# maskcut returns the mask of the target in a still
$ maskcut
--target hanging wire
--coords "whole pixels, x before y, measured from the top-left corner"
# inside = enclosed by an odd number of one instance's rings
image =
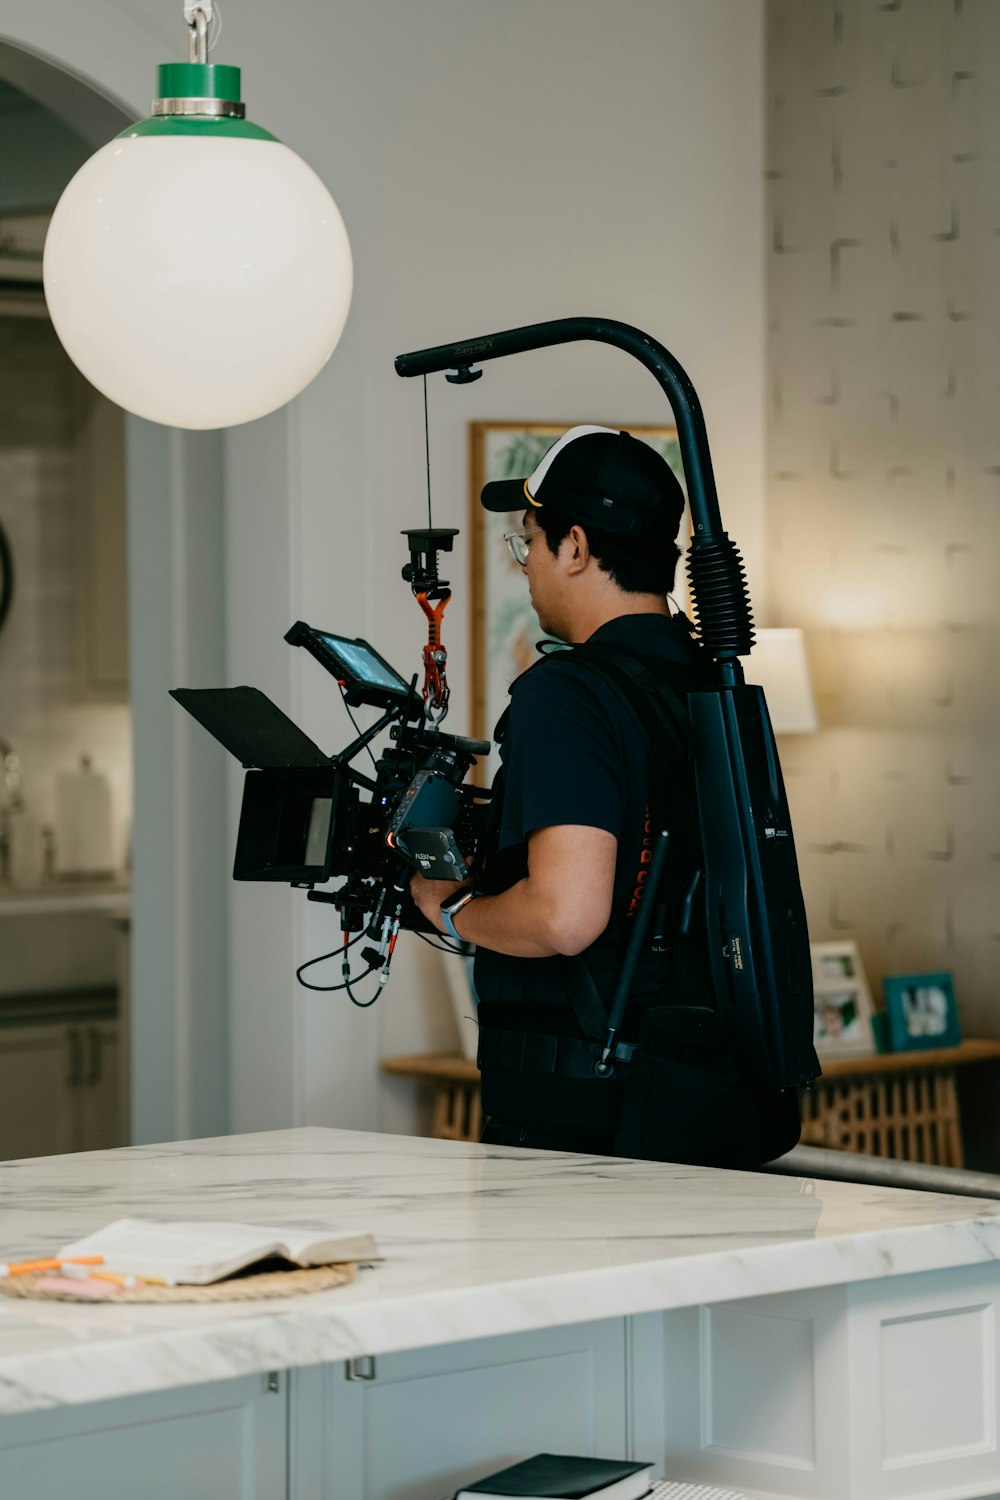
[[[428,529],[432,529],[431,496],[431,482],[429,436],[428,394],[427,379],[426,373],[423,377],[423,387],[425,430],[425,444],[428,512]]]

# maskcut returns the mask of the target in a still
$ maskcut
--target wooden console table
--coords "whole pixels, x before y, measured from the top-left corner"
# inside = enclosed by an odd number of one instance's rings
[[[949,1048],[916,1050],[828,1060],[823,1063],[823,1075],[812,1091],[802,1093],[802,1143],[864,1154],[958,1168],[965,1166],[955,1072],[959,1066],[1000,1059],[1000,1041],[971,1039]]]
[[[944,1166],[963,1167],[964,1155],[956,1085],[956,1069],[967,1064],[1000,1060],[1000,1041],[969,1039],[955,1047],[826,1060],[817,1086],[802,1095],[802,1144]],[[433,1137],[477,1141],[482,1127],[478,1067],[458,1054],[427,1054],[383,1059],[381,1067],[386,1074],[422,1079],[434,1084]]]
[[[385,1058],[380,1065],[382,1073],[428,1081],[434,1085],[434,1097],[431,1134],[433,1138],[472,1141],[478,1141],[482,1128],[482,1119],[479,1082],[480,1076],[477,1065],[458,1054],[428,1054]]]

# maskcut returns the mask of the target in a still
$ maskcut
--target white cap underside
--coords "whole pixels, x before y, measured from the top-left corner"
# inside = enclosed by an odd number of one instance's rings
[[[533,499],[537,495],[539,486],[544,479],[550,466],[558,454],[568,443],[584,435],[603,433],[617,434],[618,429],[609,429],[603,426],[587,425],[579,425],[570,429],[549,448],[540,462],[525,482],[526,493]]]

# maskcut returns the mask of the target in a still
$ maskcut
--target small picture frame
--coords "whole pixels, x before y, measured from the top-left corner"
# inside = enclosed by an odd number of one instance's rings
[[[831,941],[811,944],[814,992],[814,1043],[818,1056],[830,1058],[874,1054],[876,1047],[872,1024],[873,1003],[856,942],[850,941]]]
[[[889,976],[884,979],[884,986],[890,1049],[895,1052],[926,1048],[944,1048],[958,1045],[961,1038],[952,974],[943,972]]]

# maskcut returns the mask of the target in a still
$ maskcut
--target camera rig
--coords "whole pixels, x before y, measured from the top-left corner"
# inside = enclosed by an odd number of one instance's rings
[[[699,641],[718,666],[719,686],[687,693],[704,864],[700,898],[704,904],[715,1005],[732,1052],[756,1078],[781,1088],[811,1084],[819,1070],[813,1046],[813,992],[807,924],[780,762],[761,687],[746,684],[739,658],[750,654],[754,641],[752,614],[740,551],[723,529],[703,413],[693,383],[671,352],[640,329],[612,320],[567,317],[397,356],[396,373],[406,378],[444,371],[453,384],[478,379],[482,362],[568,343],[592,340],[617,347],[640,361],[657,380],[673,409],[693,526],[687,569]],[[628,1001],[627,958],[609,1018],[604,1053],[609,1056]]]
[[[451,550],[456,531],[428,529],[406,531],[411,559],[403,572],[429,624],[421,695],[363,640],[349,640],[297,623],[285,638],[306,648],[338,681],[346,703],[382,706],[384,715],[337,756],[326,756],[257,689],[176,690],[173,695],[247,767],[234,878],[281,881],[309,888],[309,899],[332,902],[341,913],[344,985],[354,1002],[347,949],[367,933],[373,942],[362,955],[383,986],[400,927],[427,928],[406,894],[411,870],[448,879],[462,878],[476,857],[488,794],[463,783],[468,770],[490,745],[444,734],[439,727],[448,707],[447,660],[440,627],[451,592],[438,570],[438,553]],[[658,381],[674,411],[693,526],[687,569],[699,642],[718,665],[718,685],[687,693],[704,863],[698,898],[704,904],[714,1000],[731,1049],[757,1078],[781,1088],[810,1083],[818,1071],[813,1045],[812,977],[806,918],[779,759],[762,689],[745,683],[739,657],[750,654],[754,640],[751,607],[739,550],[722,527],[704,419],[694,386],[672,353],[641,330],[612,320],[570,317],[397,356],[395,370],[405,378],[440,372],[458,386],[481,378],[481,362],[586,339],[613,345],[638,359]],[[605,1063],[624,1015],[631,958],[627,956],[608,1022]],[[385,728],[393,744],[377,760],[373,779],[349,764]],[[314,889],[336,874],[347,878],[333,893]]]
[[[245,766],[246,774],[234,866],[234,879],[279,882],[306,889],[310,900],[332,903],[340,913],[344,947],[343,984],[321,988],[346,989],[356,1004],[371,1004],[385,985],[400,928],[432,931],[407,894],[410,876],[417,869],[430,879],[463,880],[474,864],[490,794],[464,780],[479,757],[489,754],[490,744],[449,734],[439,727],[448,710],[447,655],[440,624],[452,591],[439,571],[439,552],[452,550],[457,529],[430,527],[405,531],[410,557],[402,572],[428,622],[428,639],[423,649],[424,683],[418,693],[416,676],[408,682],[365,640],[340,636],[297,621],[284,636],[289,645],[303,648],[335,679],[348,710],[364,705],[382,709],[382,715],[338,754],[327,755],[257,688],[173,689],[172,696]],[[359,771],[351,762],[386,729],[391,743],[374,763],[374,777]],[[362,975],[350,975],[347,949],[366,934],[372,942],[361,951],[367,967]],[[351,985],[377,970],[378,987],[372,1000],[358,1002]],[[317,889],[339,875],[347,878],[335,892]]]

